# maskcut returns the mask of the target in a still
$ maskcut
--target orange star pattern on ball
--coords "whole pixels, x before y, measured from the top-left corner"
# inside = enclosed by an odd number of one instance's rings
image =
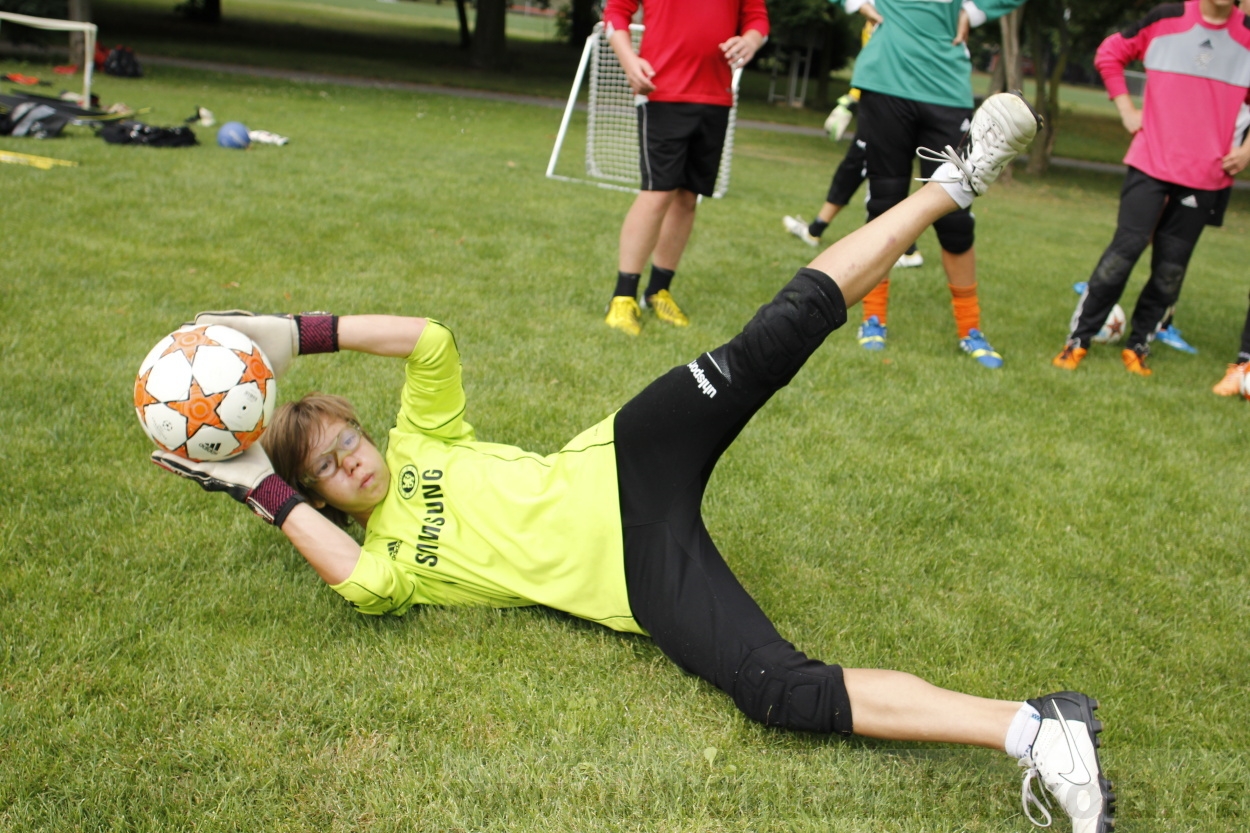
[[[134,394],[134,401],[135,407],[141,410],[148,405],[158,403],[160,400],[150,394],[147,390],[146,385],[151,372],[150,369],[136,379]]]
[[[162,357],[178,351],[183,353],[189,363],[193,361],[196,352],[200,346],[208,345],[217,346],[218,342],[206,336],[206,327],[198,327],[191,330],[179,331],[172,334],[173,344],[162,353]]]
[[[252,353],[244,353],[236,350],[234,354],[244,362],[245,368],[238,384],[243,384],[249,382],[257,382],[263,394],[267,391],[269,382],[274,378],[272,372],[265,363],[258,350]]]
[[[198,382],[193,380],[187,400],[168,403],[169,407],[183,415],[187,420],[186,437],[191,438],[205,424],[225,431],[229,430],[219,417],[216,410],[227,392],[209,395],[204,394]]]

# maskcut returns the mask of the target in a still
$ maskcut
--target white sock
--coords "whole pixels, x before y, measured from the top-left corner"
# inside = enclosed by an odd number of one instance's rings
[[[931,180],[939,183],[958,205],[961,209],[970,207],[975,196],[968,186],[963,182],[963,173],[952,163],[948,161],[941,164],[932,175]]]
[[[1007,733],[1005,744],[1005,752],[1013,758],[1020,759],[1029,756],[1033,744],[1039,732],[1041,719],[1038,711],[1025,701],[1014,717]]]

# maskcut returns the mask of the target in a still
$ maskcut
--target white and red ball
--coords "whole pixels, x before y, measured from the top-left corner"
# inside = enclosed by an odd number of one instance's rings
[[[1243,370],[1241,377],[1240,392],[1241,397],[1245,400],[1250,400],[1250,373],[1248,373]]]
[[[1123,309],[1119,304],[1115,304],[1099,331],[1090,339],[1095,343],[1106,344],[1118,342],[1123,336],[1127,327],[1127,317]],[[1069,332],[1074,331],[1079,321],[1080,307],[1074,312],[1069,324]]]
[[[195,461],[219,461],[242,452],[260,437],[271,419],[278,395],[272,367],[257,344],[241,332],[221,325],[186,325],[160,340],[141,363],[134,389],[134,403],[138,418],[148,436],[162,449]]]

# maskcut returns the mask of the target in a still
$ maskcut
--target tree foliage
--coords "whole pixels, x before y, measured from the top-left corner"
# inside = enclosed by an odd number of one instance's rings
[[[803,52],[812,47],[815,63],[812,73],[816,82],[816,100],[822,106],[827,106],[829,73],[833,70],[842,68],[858,49],[858,33],[862,23],[860,15],[847,15],[839,3],[832,3],[827,0],[768,0],[767,6],[771,31],[769,43],[762,54],[786,57],[795,51]]]
[[[1153,0],[1082,0],[1078,3],[1061,0],[1029,0],[1024,9],[1024,40],[1032,57],[1037,85],[1033,106],[1043,118],[1043,127],[1031,149],[1029,168],[1031,172],[1040,174],[1047,170],[1061,121],[1060,98],[1060,84],[1067,76],[1073,60],[1089,61],[1104,38],[1120,26],[1140,17],[1156,4]]]

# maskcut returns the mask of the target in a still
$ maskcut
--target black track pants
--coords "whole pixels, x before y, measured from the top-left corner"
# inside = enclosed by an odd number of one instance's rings
[[[1139,296],[1131,318],[1131,332],[1127,344],[1128,348],[1140,348],[1147,344],[1178,298],[1193,250],[1223,192],[1198,190],[1157,179],[1130,167],[1123,185],[1115,234],[1090,277],[1087,290],[1077,305],[1077,323],[1068,337],[1087,348],[1120,298],[1135,264],[1148,245],[1153,245],[1150,277]]]
[[[726,691],[745,714],[764,724],[804,730],[849,734],[853,725],[840,667],[810,659],[786,642],[728,568],[705,527],[700,511],[703,494],[716,462],[757,410],[792,377],[828,334],[846,321],[846,305],[836,285],[820,271],[802,270],[731,342],[661,376],[622,408],[614,420],[628,596],[634,616],[675,664]]]

